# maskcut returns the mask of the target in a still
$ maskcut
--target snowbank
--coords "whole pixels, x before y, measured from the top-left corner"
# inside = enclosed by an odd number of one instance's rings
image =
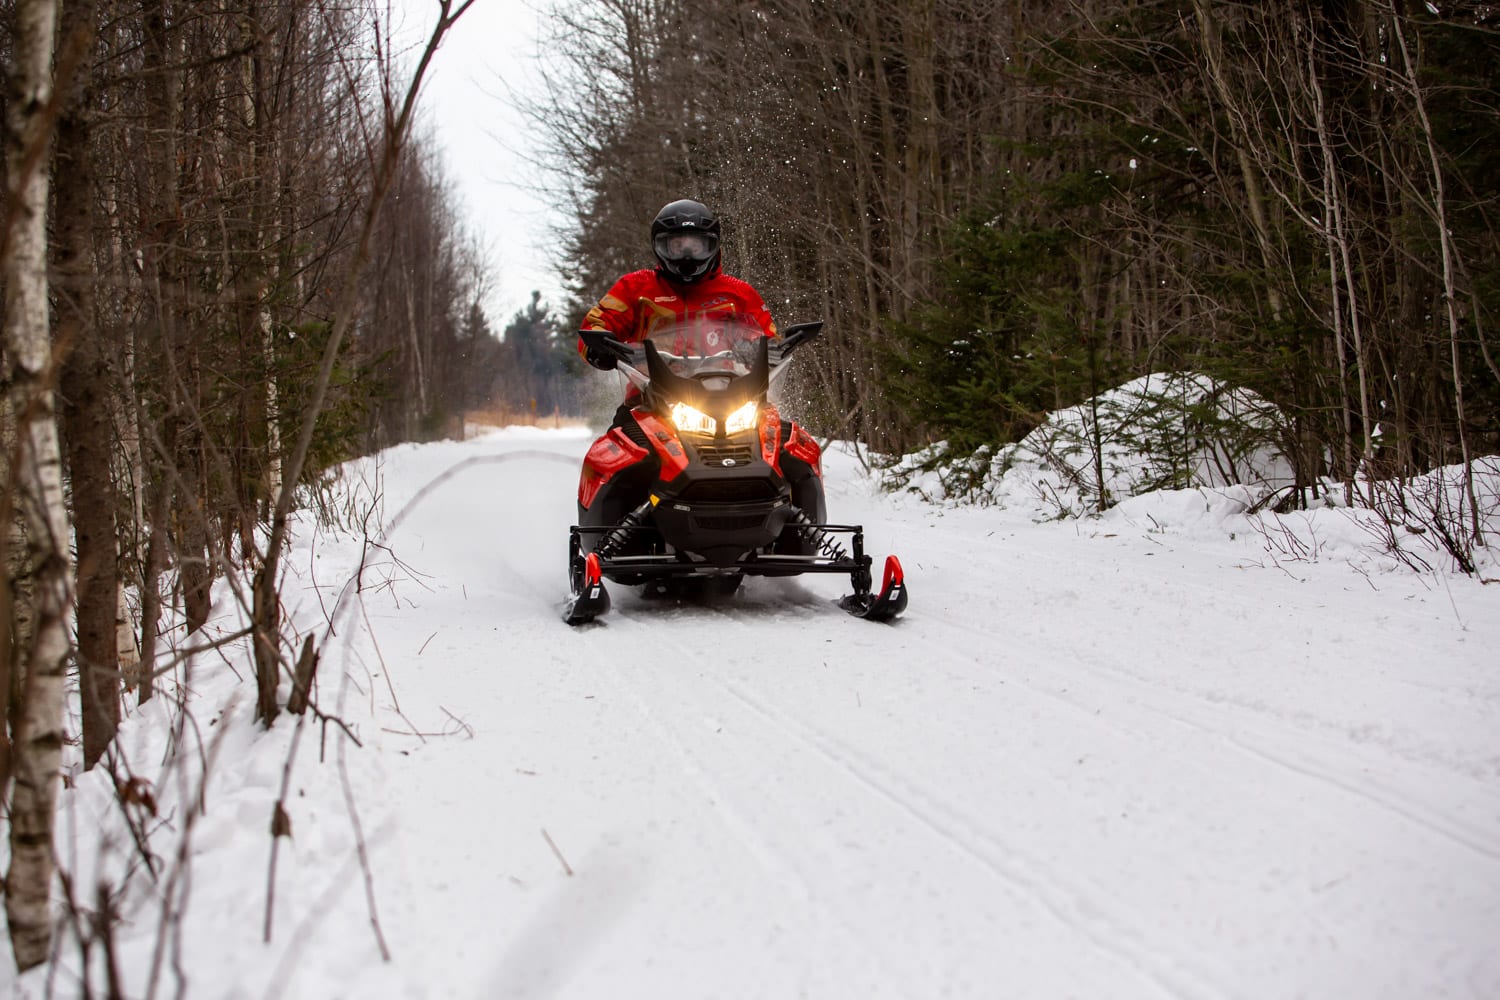
[[[1247,486],[1259,499],[1293,482],[1290,466],[1274,442],[1283,418],[1274,406],[1250,390],[1232,387],[1201,374],[1163,372],[1140,377],[1080,405],[1057,411],[1019,443],[951,459],[945,442],[896,462],[884,475],[887,486],[909,490],[935,502],[973,503],[1033,509],[1043,517],[1073,516],[1106,508],[1122,499],[1157,490],[1197,487]]]

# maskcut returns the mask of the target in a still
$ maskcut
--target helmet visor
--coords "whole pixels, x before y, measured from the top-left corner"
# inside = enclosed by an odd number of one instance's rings
[[[708,232],[670,232],[657,235],[654,242],[656,252],[663,260],[680,262],[705,263],[712,259],[718,248],[718,237]]]

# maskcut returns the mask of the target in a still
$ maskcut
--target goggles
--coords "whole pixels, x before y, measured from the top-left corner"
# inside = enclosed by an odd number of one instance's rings
[[[658,234],[653,242],[658,255],[667,260],[703,262],[710,260],[718,250],[718,238],[714,234],[703,232],[673,232]]]

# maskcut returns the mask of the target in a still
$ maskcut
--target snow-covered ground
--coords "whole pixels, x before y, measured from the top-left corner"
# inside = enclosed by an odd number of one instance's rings
[[[559,621],[566,534],[586,432],[511,429],[464,442],[396,448],[359,466],[389,537],[298,529],[287,609],[300,631],[326,634],[317,703],[359,736],[356,748],[336,724],[283,715],[268,733],[250,724],[254,690],[241,653],[203,656],[173,679],[191,689],[175,756],[166,751],[170,697],[132,715],[119,745],[157,805],[124,807],[153,831],[154,883],[125,835],[112,781],[93,771],[64,794],[62,861],[87,907],[100,870],[117,886],[130,870],[114,944],[127,995],[210,997],[837,997],[1500,997],[1500,589],[1466,577],[1401,569],[1341,510],[1249,521],[1203,491],[1137,497],[1100,519],[1040,522],[1026,509],[940,507],[879,492],[848,453],[827,456],[831,517],[866,524],[869,551],[902,555],[912,598],[907,616],[890,627],[854,620],[833,607],[845,580],[754,580],[722,607],[646,603],[618,587],[608,619],[574,630]],[[23,997],[78,994],[78,957],[70,951],[54,969],[0,981]],[[266,944],[273,806],[283,786],[290,837],[280,839]],[[226,591],[217,629],[239,621]],[[363,554],[364,591],[346,586]],[[191,808],[206,759],[202,809]]]

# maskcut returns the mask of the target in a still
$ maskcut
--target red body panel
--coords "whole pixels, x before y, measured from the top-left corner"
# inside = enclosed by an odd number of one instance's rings
[[[813,438],[798,425],[793,424],[790,437],[784,446],[786,452],[808,464],[816,475],[821,479],[821,448]]]
[[[613,428],[591,447],[585,457],[579,487],[579,501],[585,509],[591,507],[600,489],[622,470],[646,458],[649,452],[634,442],[619,428]],[[782,421],[779,412],[772,404],[762,406],[760,441],[763,459],[780,475],[786,475],[779,464],[783,451],[807,463],[821,479],[821,450],[816,441],[799,426],[793,423],[790,439],[781,441]],[[659,416],[643,408],[637,408],[632,413],[661,461],[660,480],[670,483],[688,467],[689,459],[675,431]]]
[[[579,502],[586,508],[591,506],[600,488],[619,472],[645,458],[649,453],[632,441],[619,428],[613,428],[593,444],[587,453],[582,468],[579,487]]]
[[[634,416],[650,440],[662,463],[660,478],[663,482],[668,482],[677,477],[688,466],[688,459],[685,451],[677,437],[675,429],[670,428],[656,415],[643,409],[635,409]]]
[[[779,465],[781,421],[779,411],[772,405],[767,403],[762,407],[760,435],[763,459],[781,476],[782,471]]]

